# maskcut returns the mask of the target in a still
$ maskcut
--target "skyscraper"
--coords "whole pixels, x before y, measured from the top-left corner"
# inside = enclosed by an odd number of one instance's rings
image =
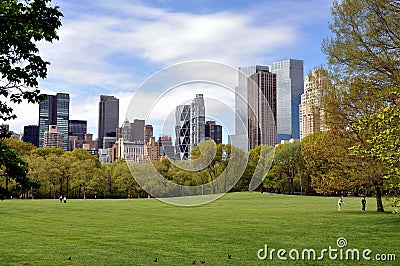
[[[160,156],[166,156],[171,159],[174,160],[175,160],[177,155],[176,154],[172,141],[172,139],[170,136],[166,135],[161,135],[158,142],[159,148]]]
[[[145,125],[144,131],[145,143],[149,142],[151,138],[152,136],[153,138],[153,126],[151,125]]]
[[[252,65],[254,66],[240,67],[238,69],[238,87],[236,87],[235,96],[235,114],[236,112],[235,121],[235,135],[242,136],[241,140],[246,140],[245,143],[239,143],[240,147],[248,151],[248,144],[247,140],[248,138],[248,80],[251,75],[256,73],[259,71],[269,71],[269,67],[261,65]]]
[[[69,120],[69,127],[68,138],[69,146],[68,150],[72,150],[77,146],[73,143],[77,143],[77,141],[81,141],[85,140],[85,136],[87,133],[87,121],[83,120]]]
[[[122,138],[126,141],[127,141],[145,144],[145,134],[144,130],[145,126],[145,120],[138,119],[134,119],[133,123],[131,123],[127,120],[125,120],[123,125],[121,128],[121,132]]]
[[[116,137],[116,130],[119,125],[119,100],[113,96],[101,95],[99,105],[99,113],[98,136],[98,147],[99,149],[103,148],[103,137]]]
[[[301,95],[304,89],[304,72],[303,68],[304,62],[301,60],[290,59],[284,61],[272,63],[271,72],[276,74],[277,84],[277,121],[278,143],[282,140],[296,139],[300,139],[299,106],[301,102]]]
[[[249,143],[248,146],[250,150],[262,144],[273,146],[277,145],[276,117],[276,76],[277,75],[265,70],[256,70],[258,71],[249,77],[248,92],[248,139]]]
[[[87,133],[87,121],[83,120],[70,120],[69,123],[69,136],[77,136],[78,138],[78,140],[85,140],[85,136]]]
[[[321,104],[324,93],[324,89],[328,86],[328,72],[325,70],[313,70],[311,74],[306,77],[305,90],[301,97],[300,114],[300,135],[301,139],[314,132],[318,131],[322,131],[326,130],[326,126],[324,120],[324,113]]]
[[[39,127],[36,125],[27,125],[29,126],[24,126],[24,134],[22,139],[24,142],[28,142],[32,144],[37,147],[39,147]]]
[[[215,121],[207,121],[205,125],[205,137],[214,140],[216,144],[218,144],[222,143],[222,126],[215,123]]]
[[[175,144],[175,152],[178,159],[184,160],[189,158],[190,146],[190,140],[191,136],[190,131],[190,105],[180,105],[176,107],[175,116],[176,125],[175,128],[176,139]]]
[[[68,141],[69,119],[69,107],[70,99],[69,94],[65,93],[58,93],[55,95],[47,95],[46,94],[47,98],[39,103],[39,147],[44,147],[44,133],[49,130],[49,125],[56,125],[58,129],[58,132],[63,134],[64,141],[62,147],[64,150],[68,150]]]
[[[190,111],[190,145],[191,149],[200,144],[201,141],[205,139],[205,108],[203,94],[196,94],[196,98],[192,101]]]

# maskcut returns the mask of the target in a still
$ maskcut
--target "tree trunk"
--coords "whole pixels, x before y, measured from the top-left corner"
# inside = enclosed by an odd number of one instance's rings
[[[67,176],[66,181],[66,196],[68,199],[69,195],[69,179]]]
[[[382,197],[381,184],[380,185],[377,181],[373,181],[374,187],[375,185],[376,194],[377,210],[377,212],[384,212],[384,209],[382,201]]]
[[[59,183],[59,187],[60,185],[59,190],[61,195],[63,195],[63,186],[62,188],[63,182],[63,178],[60,178]]]

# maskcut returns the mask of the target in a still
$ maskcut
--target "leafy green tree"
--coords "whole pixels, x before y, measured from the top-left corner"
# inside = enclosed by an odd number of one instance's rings
[[[358,132],[371,132],[365,141],[365,145],[358,144],[352,147],[353,152],[357,155],[368,160],[375,159],[385,165],[388,170],[385,178],[390,180],[390,184],[393,189],[398,190],[400,187],[400,160],[399,162],[400,154],[400,106],[398,105],[392,104],[385,107],[370,118],[359,119],[359,122],[355,128]]]
[[[191,160],[204,160],[195,163],[204,167],[204,170],[200,171],[200,176],[204,176],[208,177],[203,181],[211,182],[212,193],[214,194],[222,191],[226,191],[223,186],[221,188],[219,182],[212,182],[215,180],[221,175],[228,165],[231,153],[231,144],[218,144],[217,146],[213,140],[206,140],[203,141],[191,151]]]
[[[38,187],[34,187],[32,190],[32,197],[35,198],[48,197],[48,194],[46,192],[46,187],[47,189],[50,185],[48,181],[49,180],[44,180],[41,178],[45,175],[44,171],[45,171],[44,167],[43,167],[45,163],[45,159],[37,154],[28,154],[23,157],[23,159],[27,162],[28,168],[28,178],[34,182],[41,185]]]
[[[303,145],[301,150],[305,164],[305,175],[311,177],[311,187],[321,194],[343,193],[350,190],[354,187],[360,185],[357,181],[356,177],[365,178],[367,175],[358,174],[361,170],[356,158],[350,154],[349,149],[354,142],[349,139],[349,136],[340,130],[331,130],[323,132],[316,132],[308,136],[302,140]]]
[[[6,143],[8,147],[16,151],[19,156],[23,157],[27,154],[30,154],[31,151],[36,148],[33,144],[21,141],[17,139],[9,138],[5,138],[1,140]]]
[[[49,63],[41,58],[36,43],[40,41],[44,41],[51,42],[58,39],[57,30],[61,25],[60,18],[62,14],[57,6],[53,7],[49,5],[50,0],[34,0],[25,2],[12,0],[4,0],[0,2],[0,72],[1,76],[0,87],[0,94],[2,98],[0,101],[0,120],[16,119],[16,116],[6,99],[13,103],[21,103],[23,99],[29,102],[36,103],[44,99],[38,88],[38,78],[43,79],[47,77],[47,67]]]
[[[274,156],[274,148],[264,145],[260,145],[248,151],[247,157],[241,149],[239,153],[242,158],[237,158],[235,161],[243,163],[247,160],[247,163],[242,176],[235,186],[233,191],[248,191],[253,178],[259,180],[261,184],[263,180],[268,171]]]
[[[31,182],[27,176],[28,169],[27,165],[25,161],[21,159],[15,151],[10,149],[3,141],[0,141],[0,180],[2,181],[0,184],[0,197],[2,198],[11,196],[13,194],[17,195],[21,195],[31,188],[32,186],[36,186],[38,184]],[[13,183],[13,187],[11,190],[11,183]]]
[[[329,27],[334,35],[323,42],[323,50],[327,56],[331,71],[332,87],[327,90],[324,105],[328,126],[336,126],[353,135],[351,138],[356,142],[354,146],[361,150],[368,150],[371,144],[367,142],[375,135],[375,129],[365,130],[358,130],[361,121],[366,119],[370,121],[387,105],[396,101],[400,94],[400,63],[399,59],[400,49],[400,29],[399,25],[400,17],[400,3],[396,0],[345,0],[341,1],[334,1],[332,9],[333,20]],[[387,172],[381,161],[374,157],[364,158],[358,154],[357,158],[363,160],[356,160],[360,166],[369,171],[372,176],[370,180],[375,188],[378,212],[384,212],[381,196]],[[375,167],[378,171],[372,171]]]
[[[141,193],[143,193],[143,191],[139,185],[138,185],[129,168],[126,162],[122,160],[120,160],[116,162],[116,164],[113,173],[112,172],[114,182],[116,187],[121,194],[125,197],[127,197],[130,193],[130,195],[140,197]]]
[[[294,181],[295,177],[299,177],[300,182],[301,194],[303,191],[303,185],[301,181],[304,171],[304,161],[303,157],[301,153],[301,142],[296,142],[292,143],[283,145],[281,149],[275,153],[274,163],[279,173],[283,173],[286,177],[288,182],[288,190],[289,194],[294,194]]]

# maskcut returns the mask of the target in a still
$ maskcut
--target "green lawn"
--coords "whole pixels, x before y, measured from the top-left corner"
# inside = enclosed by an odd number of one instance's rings
[[[265,194],[255,193],[231,193],[212,203],[195,207],[180,207],[166,204],[155,199],[113,200],[70,200],[65,204],[61,204],[56,200],[6,200],[0,202],[0,265],[191,265],[194,260],[196,265],[201,265],[201,260],[207,265],[399,265],[400,261],[400,215],[376,213],[375,199],[367,198],[367,212],[361,212],[361,198],[345,198],[345,204],[341,212],[337,212],[337,198],[327,197],[307,197]],[[259,260],[256,252],[267,244],[269,248],[291,250],[315,249],[318,253],[325,248],[337,248],[336,240],[340,237],[345,237],[349,245],[342,250],[357,248],[361,251],[368,248],[372,250],[371,259],[378,253],[387,254],[395,253],[397,257],[395,262],[360,261],[330,260],[327,253],[324,261],[279,261],[275,253],[273,260]],[[233,256],[229,260],[227,254]]]

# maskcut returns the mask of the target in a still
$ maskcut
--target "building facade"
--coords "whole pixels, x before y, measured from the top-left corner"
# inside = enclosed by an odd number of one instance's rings
[[[195,98],[192,102],[190,108],[190,148],[192,149],[198,145],[199,145],[201,141],[205,139],[205,108],[203,94],[196,94]]]
[[[277,84],[277,121],[278,143],[282,140],[296,139],[300,139],[300,127],[299,108],[301,101],[301,95],[304,90],[304,64],[303,60],[290,59],[284,61],[272,63],[271,72],[276,74]]]
[[[44,132],[43,148],[44,147],[48,147],[63,148],[64,138],[64,133],[58,131],[58,126],[56,125],[50,125],[49,128],[49,130]]]
[[[64,150],[68,150],[68,142],[69,120],[69,110],[70,98],[69,94],[65,93],[58,93],[55,95],[46,95],[46,99],[40,102],[39,105],[39,147],[44,147],[44,133],[49,130],[49,125],[57,125],[58,131],[63,134],[63,143],[62,147]]]
[[[175,153],[175,149],[173,145],[172,139],[170,136],[166,135],[163,135],[159,137],[159,141],[158,142],[159,146],[160,156],[165,157],[167,157],[173,160],[175,160],[176,159],[178,155]]]
[[[27,125],[29,126],[24,126],[24,128],[23,141],[26,142],[30,143],[37,147],[39,147],[39,127],[36,125]]]
[[[190,146],[190,140],[191,136],[190,131],[190,105],[180,105],[176,107],[175,116],[176,123],[175,130],[176,137],[175,144],[175,152],[178,160],[184,160],[189,158]]]
[[[238,140],[236,144],[241,148],[246,151],[249,149],[248,144],[248,96],[248,87],[249,77],[254,74],[260,71],[269,71],[269,67],[262,65],[252,65],[254,66],[238,67],[238,85],[235,90],[235,135],[238,136]]]
[[[85,120],[69,120],[69,136],[77,136],[78,138],[78,140],[84,140],[87,133],[87,121]]]
[[[68,140],[69,146],[68,150],[71,151],[73,150],[75,145],[76,141],[81,141],[85,140],[85,136],[87,133],[87,121],[83,120],[69,120],[69,125]]]
[[[214,140],[217,145],[222,143],[222,126],[215,123],[215,121],[207,121],[205,125],[205,135],[206,139],[208,138]]]
[[[146,143],[145,148],[145,156],[147,159],[148,160],[153,162],[160,161],[160,145],[155,141],[155,137],[150,137],[149,141]]]
[[[127,120],[124,121],[124,123],[121,128],[121,134],[122,138],[126,141],[137,142],[145,143],[145,120],[135,119],[134,119],[133,123],[131,123]]]
[[[248,90],[248,146],[250,150],[261,144],[265,144],[271,146],[275,146],[277,143],[277,131],[276,127],[277,109],[276,93],[277,85],[276,74],[270,72],[265,70],[259,70],[249,77]]]
[[[324,112],[322,106],[322,97],[324,96],[324,92],[329,84],[328,73],[326,70],[313,70],[311,74],[306,77],[305,87],[304,92],[301,97],[300,114],[300,139],[302,139],[308,135],[313,133],[317,131],[323,131],[327,129],[324,120]]]
[[[70,138],[71,151],[72,150],[76,148],[82,148],[86,150],[96,150],[97,148],[97,141],[93,140],[93,134],[85,134],[85,139],[83,140],[79,140],[78,137],[74,136],[71,136],[74,138]]]
[[[113,96],[101,95],[99,105],[99,112],[98,135],[98,148],[103,148],[103,137],[113,137],[117,140],[116,132],[119,125],[119,100]]]
[[[151,125],[145,125],[144,133],[145,143],[149,142],[151,138],[152,136],[153,138],[153,126]]]
[[[133,162],[142,163],[147,161],[144,155],[144,144],[142,143],[127,141],[126,141],[122,138],[118,140],[118,156],[116,157],[123,159],[127,161]]]

